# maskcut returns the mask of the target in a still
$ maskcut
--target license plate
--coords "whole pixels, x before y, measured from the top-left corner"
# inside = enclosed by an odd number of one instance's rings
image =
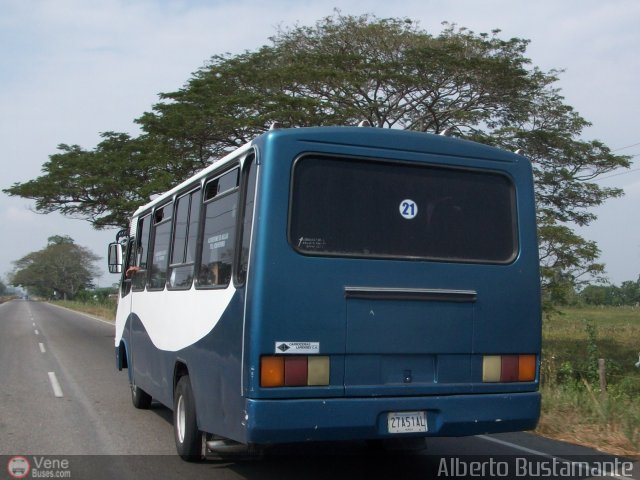
[[[428,431],[426,415],[426,412],[422,411],[417,411],[413,412],[388,412],[388,433],[405,433],[426,432]]]

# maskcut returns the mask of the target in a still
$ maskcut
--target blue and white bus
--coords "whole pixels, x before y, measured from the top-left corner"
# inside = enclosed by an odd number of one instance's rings
[[[541,314],[532,168],[527,158],[481,144],[425,133],[363,127],[323,127],[270,130],[137,210],[124,237],[110,247],[110,270],[122,272],[115,336],[117,367],[127,368],[134,406],[147,409],[153,399],[173,410],[177,451],[184,459],[198,459],[217,439],[249,445],[315,441],[404,439],[527,430],[535,427],[540,409],[539,377]]]

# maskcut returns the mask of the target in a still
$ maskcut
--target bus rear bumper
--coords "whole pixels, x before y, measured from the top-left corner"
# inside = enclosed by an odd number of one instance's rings
[[[260,444],[313,441],[350,440],[419,436],[463,436],[490,433],[531,430],[536,426],[540,410],[540,392],[524,392],[526,393],[380,398],[347,398],[272,400],[248,399],[246,403],[246,442]],[[388,429],[388,412],[411,412],[426,411],[427,431],[419,433],[389,434]]]

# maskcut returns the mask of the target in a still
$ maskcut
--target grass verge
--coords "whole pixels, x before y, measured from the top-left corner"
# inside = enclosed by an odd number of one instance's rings
[[[59,300],[57,301],[51,301],[51,303],[74,310],[89,314],[108,321],[115,321],[116,309],[116,303],[91,303],[76,301],[65,301]]]
[[[564,308],[561,315],[543,321],[543,357],[541,369],[542,391],[542,408],[541,419],[536,433],[550,437],[593,447],[604,452],[621,455],[640,455],[640,368],[635,367],[640,349],[640,309],[628,307]],[[601,390],[598,369],[598,358],[605,358],[605,377],[607,385],[605,391]]]

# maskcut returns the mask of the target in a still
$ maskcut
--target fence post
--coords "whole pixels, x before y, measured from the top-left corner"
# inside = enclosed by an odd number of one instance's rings
[[[606,392],[607,387],[606,376],[605,359],[600,358],[598,361],[599,385],[600,383],[600,394],[601,400],[605,400],[607,396],[607,390]]]

